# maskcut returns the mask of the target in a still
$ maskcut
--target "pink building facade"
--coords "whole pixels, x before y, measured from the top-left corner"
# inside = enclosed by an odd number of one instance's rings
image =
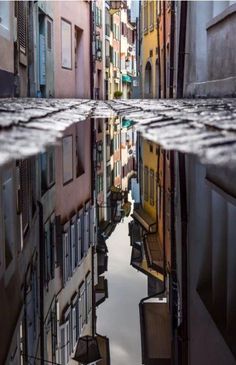
[[[90,81],[90,70],[91,65],[90,60],[90,1],[58,1],[54,3],[54,21],[55,67],[54,71],[55,77],[55,97],[64,98],[72,98],[76,97],[81,98],[90,98],[91,94]]]

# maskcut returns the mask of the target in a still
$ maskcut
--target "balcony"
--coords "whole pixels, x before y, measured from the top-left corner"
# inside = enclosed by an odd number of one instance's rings
[[[158,237],[158,233],[152,233],[154,234],[149,234],[145,235],[144,240],[144,245],[145,255],[147,259],[148,266],[153,269],[164,274],[164,255],[163,248]]]
[[[98,279],[98,283],[95,288],[96,304],[96,306],[98,306],[104,302],[108,296],[108,287],[107,280],[104,276],[100,276]]]
[[[169,311],[169,306],[166,298],[157,297],[159,298],[153,298],[140,304],[139,308],[140,312],[141,341],[142,345],[142,363],[146,365],[171,365],[171,344],[172,340],[171,335],[171,319]]]
[[[163,281],[164,277],[162,273],[148,266],[148,261],[145,254],[144,245],[142,237],[139,223],[132,220],[129,224],[130,243],[132,247],[130,264],[136,269],[144,274],[156,279]]]
[[[155,233],[156,231],[156,221],[149,216],[144,210],[141,206],[142,205],[137,205],[134,209],[132,217],[141,224],[142,227],[149,233]]]

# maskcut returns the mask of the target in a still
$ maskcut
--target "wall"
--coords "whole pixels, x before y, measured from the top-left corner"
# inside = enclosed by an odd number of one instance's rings
[[[232,96],[236,95],[236,72],[234,52],[235,46],[235,39],[234,35],[236,15],[236,6],[235,2],[223,1],[208,1],[204,2],[198,1],[188,3],[187,29],[186,36],[185,82],[184,96],[189,97],[195,96],[212,97],[217,97]]]
[[[54,32],[55,50],[55,68],[54,72],[55,78],[55,97],[67,98],[66,97],[72,98],[74,97],[83,98],[90,98],[90,34],[89,30],[90,24],[90,7],[89,2],[83,1],[76,2],[72,1],[58,1],[54,3]],[[71,68],[69,69],[62,68],[61,51],[61,18],[71,23],[71,37],[72,46],[71,48],[72,56]],[[77,46],[75,44],[75,39],[74,35],[75,29],[78,31],[77,42]],[[75,52],[76,46],[78,50]]]

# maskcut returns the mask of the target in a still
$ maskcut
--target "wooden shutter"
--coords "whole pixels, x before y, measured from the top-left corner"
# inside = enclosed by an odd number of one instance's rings
[[[23,1],[18,1],[17,4],[18,4],[17,21],[17,23],[18,39],[20,51],[25,54],[26,54],[27,44],[27,13],[26,15],[27,7],[27,2]]]

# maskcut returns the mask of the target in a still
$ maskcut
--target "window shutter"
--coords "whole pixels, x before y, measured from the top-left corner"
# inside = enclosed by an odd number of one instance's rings
[[[20,50],[22,53],[26,54],[27,42],[27,35],[26,37],[27,31],[27,21],[26,12],[27,8],[26,7],[27,3],[24,1],[18,1],[18,6],[17,23],[18,39]]]
[[[74,271],[77,265],[76,264],[76,249],[75,245],[76,247],[75,236],[75,226],[73,223],[70,228],[71,228],[71,259],[72,267],[72,271]]]
[[[39,39],[39,81],[40,85],[46,85],[46,62],[45,45],[45,36],[42,34],[40,34]]]
[[[87,253],[89,244],[89,212],[86,210],[84,214],[84,252]]]
[[[81,240],[82,242],[81,231],[81,220],[79,216],[77,219],[77,264],[78,266],[81,260],[81,248],[82,244]]]

